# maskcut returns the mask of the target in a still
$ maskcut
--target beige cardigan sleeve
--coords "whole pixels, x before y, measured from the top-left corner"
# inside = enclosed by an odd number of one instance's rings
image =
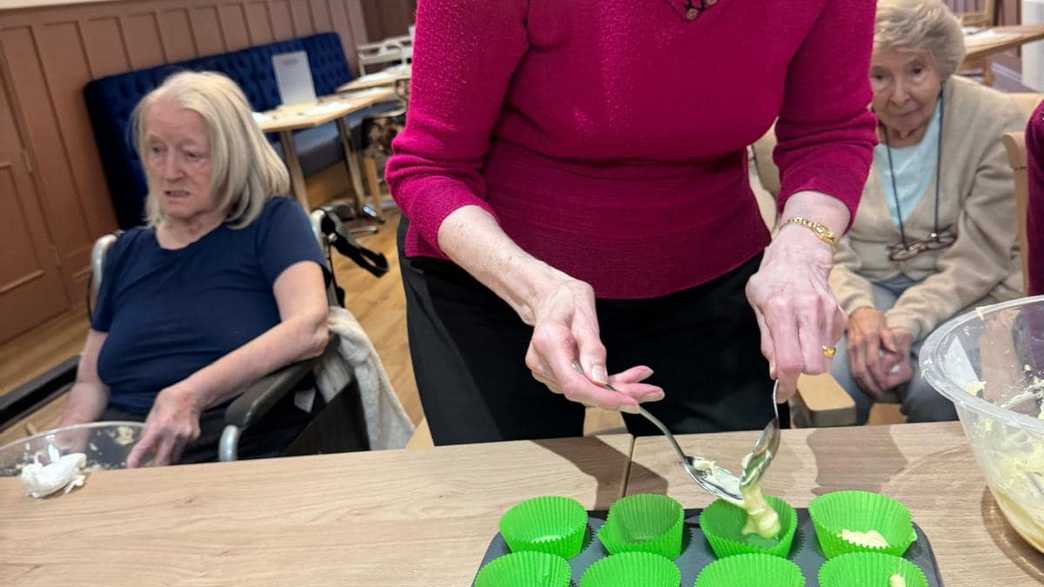
[[[847,237],[839,240],[834,256],[834,265],[829,278],[829,283],[839,304],[846,314],[850,315],[856,310],[863,307],[874,307],[871,282],[859,274],[860,264],[859,258],[851,247]]]
[[[954,244],[939,257],[936,264],[938,271],[905,291],[892,309],[885,313],[888,327],[904,329],[912,333],[915,342],[925,337],[943,321],[989,294],[1011,271],[1011,252],[1015,241],[1014,221],[1015,207],[1013,173],[1001,141],[1002,128],[997,128],[995,138],[978,165],[971,187],[957,221],[957,238]],[[1018,116],[1013,108],[1007,112],[1005,128],[1019,128]]]

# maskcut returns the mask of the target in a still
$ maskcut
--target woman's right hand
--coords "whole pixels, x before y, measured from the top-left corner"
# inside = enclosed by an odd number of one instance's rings
[[[886,389],[876,374],[882,359],[882,331],[887,328],[883,313],[873,308],[865,307],[856,310],[850,315],[848,326],[848,356],[850,371],[857,384],[874,399],[880,399]]]
[[[141,437],[127,458],[127,468],[134,468],[148,465],[161,466],[178,463],[185,447],[200,436],[200,417],[203,410],[200,395],[182,384],[176,384],[161,391],[157,396],[147,418]]]
[[[568,399],[585,405],[636,413],[640,402],[661,400],[664,396],[663,390],[657,386],[641,383],[653,373],[648,366],[637,366],[612,376],[608,375],[606,368],[606,349],[601,342],[593,289],[589,284],[560,273],[548,284],[541,289],[532,303],[534,333],[526,357],[526,364],[535,378],[554,392],[563,394]],[[610,391],[595,383],[612,385],[618,392]]]
[[[535,329],[525,360],[534,377],[556,392],[571,400],[590,406],[637,412],[639,402],[663,399],[663,389],[640,382],[652,374],[651,368],[639,366],[609,377],[606,371],[606,350],[600,339],[593,287],[537,259],[522,249],[505,234],[491,214],[476,205],[457,208],[444,219],[438,230],[438,243],[447,255],[512,307],[523,321]],[[611,383],[618,392],[608,390],[597,384]]]

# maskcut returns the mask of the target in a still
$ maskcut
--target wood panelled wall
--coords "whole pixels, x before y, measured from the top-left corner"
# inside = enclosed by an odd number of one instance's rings
[[[414,23],[418,0],[362,0],[368,33],[371,40],[376,41],[386,38],[408,34],[408,27]]]
[[[1003,26],[1016,25],[1021,24],[1021,0],[944,0],[947,5],[957,14],[968,12],[982,12],[989,3],[995,5],[995,18],[998,25]]]
[[[24,170],[32,176],[34,190],[20,189],[17,196],[0,193],[0,199],[16,200],[25,225],[42,216],[45,225],[42,234],[34,234],[34,244],[43,237],[49,250],[35,250],[39,267],[23,275],[8,268],[10,259],[0,253],[0,339],[12,336],[13,323],[24,330],[27,318],[7,304],[4,297],[30,275],[58,271],[63,306],[54,313],[83,300],[92,241],[117,226],[82,94],[83,86],[91,79],[132,70],[327,31],[339,32],[349,59],[354,62],[356,45],[367,42],[366,22],[360,0],[124,0],[34,8],[0,10],[0,94],[0,107],[11,110],[0,114],[14,120],[17,135],[6,139],[22,150]],[[8,249],[13,235],[0,233],[0,249]]]

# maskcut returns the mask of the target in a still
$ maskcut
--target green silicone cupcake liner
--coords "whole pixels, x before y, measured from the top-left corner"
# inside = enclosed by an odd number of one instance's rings
[[[879,494],[860,491],[838,491],[819,496],[809,504],[809,514],[815,527],[818,543],[827,559],[851,552],[876,552],[902,556],[916,538],[909,510],[900,502]],[[889,546],[882,548],[855,544],[841,538],[842,530],[859,532],[878,531]]]
[[[907,587],[927,587],[928,583],[923,571],[916,564],[897,556],[875,552],[859,552],[845,554],[829,560],[820,568],[818,580],[821,587],[889,587],[891,576],[898,575],[902,577]]]
[[[694,587],[734,587],[755,585],[759,587],[804,587],[805,579],[798,565],[786,559],[765,554],[741,554],[718,560],[708,565],[699,573]]]
[[[645,552],[626,552],[603,559],[591,565],[585,572],[578,587],[633,587],[637,585],[644,587],[679,587],[681,580],[681,573],[677,566],[669,559],[659,555]]]
[[[588,522],[588,514],[582,505],[574,499],[552,496],[529,499],[514,506],[503,515],[500,522],[500,531],[512,552],[534,551],[557,555],[568,559],[577,555],[582,548]]]
[[[797,525],[797,513],[791,506],[782,500],[773,496],[766,496],[766,500],[779,517],[781,531],[777,539],[766,539],[756,534],[743,535],[742,531],[747,519],[747,512],[740,507],[719,499],[703,510],[699,519],[699,523],[705,537],[718,559],[743,554],[764,554],[784,558],[788,556],[795,536]]]
[[[546,553],[529,551],[513,553],[497,558],[483,567],[476,578],[475,587],[570,587],[571,570],[568,562],[562,557]]]
[[[606,522],[600,529],[598,537],[609,554],[617,554],[625,552],[646,552],[660,555],[672,560],[678,557],[681,551],[684,522],[684,511],[680,503],[667,496],[655,494],[637,494],[617,500],[610,508]]]

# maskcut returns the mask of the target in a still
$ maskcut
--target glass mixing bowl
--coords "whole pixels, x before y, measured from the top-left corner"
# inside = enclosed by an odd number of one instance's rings
[[[1044,552],[1044,295],[981,308],[950,320],[929,336],[920,352],[920,365],[926,381],[955,404],[961,423],[989,487],[1005,516],[1014,529],[1039,551]]]
[[[140,438],[144,427],[144,423],[125,421],[107,421],[77,425],[54,429],[15,441],[0,447],[0,476],[18,476],[24,466],[38,459],[41,464],[50,464],[50,447],[56,447],[61,455],[78,452],[85,453],[87,460],[87,468],[118,469],[125,467],[127,456]]]

